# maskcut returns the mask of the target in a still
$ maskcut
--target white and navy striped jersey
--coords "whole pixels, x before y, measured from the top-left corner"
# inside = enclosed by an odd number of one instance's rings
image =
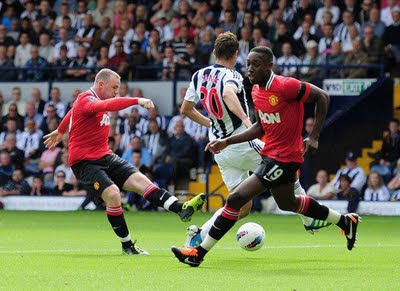
[[[223,93],[224,87],[228,85],[236,87],[237,95],[244,111],[249,116],[249,112],[243,84],[243,77],[236,71],[217,64],[198,70],[193,76],[190,85],[186,93],[185,100],[197,103],[199,100],[208,113],[211,123],[211,130],[209,130],[209,139],[212,140],[219,138],[229,137],[235,130],[242,126],[242,121],[234,113],[230,111],[223,99]]]

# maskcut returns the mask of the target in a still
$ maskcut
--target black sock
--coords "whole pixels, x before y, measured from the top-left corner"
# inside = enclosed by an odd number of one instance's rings
[[[106,209],[108,219],[115,233],[118,237],[124,248],[130,247],[132,244],[131,238],[130,237],[129,232],[123,213],[121,206],[113,207],[108,206]]]
[[[297,199],[298,205],[295,211],[293,212],[299,213],[312,218],[322,220],[326,220],[329,214],[329,208],[323,205],[322,205],[312,198],[308,196],[304,195],[296,195]]]
[[[175,213],[179,213],[182,209],[183,203],[179,202],[177,198],[169,193],[167,190],[158,188],[156,185],[152,184],[147,187],[143,193],[143,197],[149,201],[151,203],[156,206],[162,207],[166,209]]]
[[[218,216],[213,225],[208,233],[209,237],[207,235],[206,237],[197,249],[200,257],[204,257],[209,250],[232,228],[238,219],[240,210],[236,210],[229,207],[225,206],[222,211],[221,215]]]

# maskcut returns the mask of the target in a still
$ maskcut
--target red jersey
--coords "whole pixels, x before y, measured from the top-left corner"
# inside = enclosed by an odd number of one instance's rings
[[[110,127],[110,119],[108,115],[108,111],[116,111],[134,105],[138,103],[138,98],[132,98],[122,97],[105,100],[101,100],[92,88],[91,89],[79,95],[74,103],[72,108],[64,118],[58,129],[60,133],[65,133],[69,126],[69,157],[68,164],[71,166],[83,160],[96,160],[108,154],[113,154],[108,145],[108,139]]]
[[[272,73],[268,81],[266,87],[259,87],[259,85],[254,85],[252,91],[252,96],[256,111],[265,133],[265,145],[260,154],[267,156],[278,161],[288,163],[292,162],[301,163],[305,160],[303,159],[302,140],[302,133],[304,113],[304,102],[307,100],[311,90],[310,84],[301,82],[294,78],[279,76]]]

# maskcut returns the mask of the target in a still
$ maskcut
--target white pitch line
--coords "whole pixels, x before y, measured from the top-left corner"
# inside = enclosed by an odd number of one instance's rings
[[[117,249],[53,249],[51,250],[1,250],[0,254],[13,254],[36,253],[61,253],[66,252],[64,253],[83,252],[115,252]],[[275,249],[302,249],[325,248],[342,248],[346,246],[343,244],[341,245],[300,245],[278,246],[269,246],[262,248],[262,250]],[[376,244],[374,245],[356,245],[356,248],[379,248],[396,247],[400,247],[400,244]],[[170,250],[170,248],[146,248],[146,250],[153,251],[163,251]],[[221,247],[220,250],[235,250],[239,249],[239,247]]]

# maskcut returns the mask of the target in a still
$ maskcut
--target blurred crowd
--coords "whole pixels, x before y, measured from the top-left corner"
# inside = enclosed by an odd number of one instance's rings
[[[92,78],[93,68],[108,67],[113,68],[125,79],[190,79],[191,74],[198,66],[213,63],[215,59],[212,53],[214,40],[220,33],[228,30],[237,34],[240,44],[237,66],[245,74],[246,55],[253,46],[264,45],[272,48],[276,57],[277,71],[284,75],[293,75],[309,81],[326,76],[326,72],[320,67],[292,67],[298,65],[321,65],[327,63],[334,65],[353,64],[379,64],[385,61],[388,72],[396,71],[400,60],[400,8],[398,0],[346,0],[342,1],[326,0],[177,0],[144,1],[70,0],[5,0],[0,3],[0,71],[0,80],[87,80]],[[327,72],[334,77],[351,78],[361,78],[377,75],[375,70],[351,68],[343,71],[332,69]]]
[[[79,196],[87,194],[74,176],[71,169],[68,165],[68,135],[65,135],[61,143],[55,149],[46,149],[43,143],[43,136],[56,129],[76,98],[81,93],[79,89],[74,90],[69,103],[62,101],[60,89],[54,86],[50,92],[50,97],[44,100],[39,88],[32,88],[30,101],[21,100],[21,91],[20,87],[13,87],[12,92],[12,99],[5,103],[0,92],[0,195],[50,195]],[[204,149],[208,139],[208,129],[192,121],[186,117],[178,113],[179,103],[173,116],[167,117],[159,114],[157,108],[146,110],[138,106],[133,106],[120,111],[110,113],[111,126],[109,138],[109,146],[115,153],[134,165],[142,172],[161,187],[172,187],[178,189],[187,189],[190,179],[196,179],[197,173],[202,173],[211,157],[205,154]],[[119,93],[120,97],[131,96],[144,97],[140,88],[129,88],[127,82],[122,82]],[[180,94],[180,101],[185,96],[186,88],[182,88]],[[139,198],[133,193],[129,194],[133,200]]]
[[[349,201],[348,210],[354,212],[357,208],[359,201],[396,201],[400,200],[400,134],[399,121],[394,119],[389,122],[388,129],[383,136],[381,149],[374,153],[369,153],[369,157],[373,159],[370,165],[368,177],[365,172],[358,164],[356,154],[352,152],[348,152],[345,157],[345,167],[338,170],[332,181],[329,181],[329,176],[326,170],[322,169],[318,172],[315,179],[317,183],[310,186],[307,191],[307,194],[318,199],[336,199]],[[312,117],[306,120],[306,127],[308,122],[313,123]]]

